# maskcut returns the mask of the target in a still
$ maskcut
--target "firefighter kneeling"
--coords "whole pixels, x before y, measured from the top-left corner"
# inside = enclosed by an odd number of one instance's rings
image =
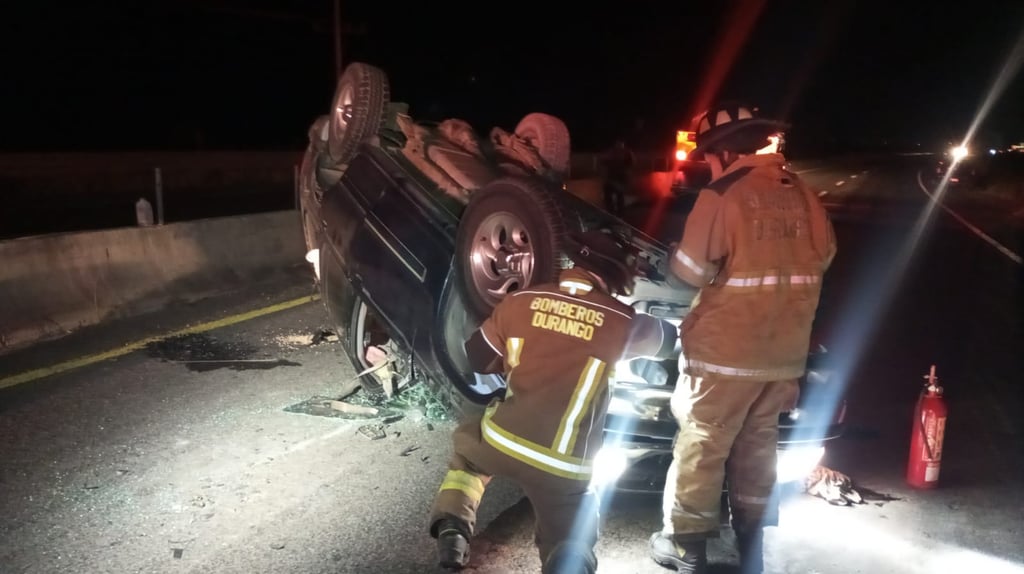
[[[594,573],[598,564],[593,552],[597,539],[598,499],[589,488],[594,456],[601,446],[612,370],[619,360],[672,357],[678,330],[672,324],[635,311],[612,296],[631,292],[635,278],[634,258],[610,234],[592,231],[572,236],[568,250],[575,267],[562,272],[557,283],[536,286],[507,296],[466,343],[467,356],[476,373],[504,373],[507,385],[505,398],[492,402],[483,415],[463,422],[453,434],[454,451],[431,513],[430,534],[438,539],[439,565],[459,570],[468,563],[470,540],[475,527],[477,509],[487,484],[495,474],[510,478],[526,493],[535,513],[535,539],[545,574]]]

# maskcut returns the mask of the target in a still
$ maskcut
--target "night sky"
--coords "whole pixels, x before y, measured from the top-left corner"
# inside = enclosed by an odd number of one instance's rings
[[[801,2],[759,1],[588,3],[571,10],[565,2],[445,3],[364,2],[341,0],[344,61],[361,60],[384,68],[391,78],[393,99],[408,102],[415,118],[465,117],[483,134],[496,124],[511,129],[522,115],[535,110],[556,114],[568,122],[576,149],[598,149],[620,136],[640,150],[670,146],[675,131],[709,98],[742,98],[792,122],[790,141],[800,148],[852,145],[928,146],[962,135],[1024,27],[1024,2],[968,2],[949,8],[934,2]],[[310,121],[328,110],[335,80],[331,0],[152,0],[133,2],[22,3],[5,9],[1,148],[6,151],[173,149],[302,149]],[[980,134],[1000,145],[1024,140],[1024,83],[1017,74]]]

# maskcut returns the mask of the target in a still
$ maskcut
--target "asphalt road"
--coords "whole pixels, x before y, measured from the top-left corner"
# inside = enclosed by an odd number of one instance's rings
[[[19,354],[0,357],[0,431],[0,571],[16,573],[242,572],[433,573],[433,542],[424,532],[427,509],[443,474],[453,422],[426,418],[421,409],[399,405],[400,421],[350,420],[289,412],[284,409],[316,396],[331,396],[354,374],[336,342],[310,343],[326,322],[323,307],[315,301],[236,323],[229,318],[246,311],[311,296],[311,280],[302,270],[292,280],[85,332]],[[828,276],[820,318],[827,344],[846,364],[849,431],[827,453],[827,465],[851,475],[869,503],[841,508],[798,492],[784,499],[780,526],[767,534],[767,573],[947,572],[1024,573],[1024,396],[1019,387],[1022,359],[1021,267],[940,210],[930,208],[915,179],[925,159],[900,157],[843,165],[800,166],[832,208],[841,250]],[[513,486],[497,480],[485,496],[471,573],[537,572],[528,507]],[[914,491],[903,482],[913,404],[931,364],[936,364],[950,409],[941,479],[937,491]],[[646,540],[660,522],[659,500],[648,496],[619,496],[609,505],[598,551],[602,573],[663,573],[647,556]],[[121,347],[125,343],[218,319],[222,321],[111,359],[61,371],[66,361]],[[712,562],[735,564],[729,533],[711,544]],[[49,375],[14,386],[10,375],[39,367]],[[373,441],[358,429],[380,423],[386,436]]]

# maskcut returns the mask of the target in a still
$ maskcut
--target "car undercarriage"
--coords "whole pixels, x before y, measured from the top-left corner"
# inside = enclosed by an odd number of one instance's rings
[[[620,299],[636,309],[680,324],[698,291],[670,287],[659,269],[666,269],[667,238],[680,237],[690,203],[683,193],[668,203],[635,206],[627,222],[567,192],[566,180],[570,157],[570,134],[562,120],[543,113],[527,113],[513,131],[495,127],[483,138],[468,123],[454,118],[435,123],[413,120],[406,104],[391,102],[387,74],[371,65],[351,63],[337,84],[332,111],[313,122],[300,174],[299,197],[305,240],[324,304],[366,389],[392,394],[420,381],[436,386],[455,412],[476,412],[504,391],[501,376],[473,374],[464,355],[463,342],[506,294],[554,279],[570,263],[562,248],[566,232],[602,228],[620,235],[632,247],[640,272],[633,294]],[[677,359],[662,361],[639,359],[617,367],[606,431],[608,471],[622,490],[661,491],[676,424],[668,405],[678,372]],[[820,458],[821,445],[841,432],[842,412],[823,398],[838,393],[829,377],[825,349],[817,349],[809,359],[800,406],[780,418],[780,449],[810,456],[808,471]]]

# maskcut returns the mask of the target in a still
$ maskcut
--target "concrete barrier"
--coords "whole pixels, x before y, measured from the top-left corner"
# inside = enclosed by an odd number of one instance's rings
[[[192,300],[228,291],[294,265],[304,265],[304,246],[298,215],[292,210],[251,215],[200,220],[155,227],[124,228],[91,232],[56,234],[0,241],[0,354],[42,340],[61,336],[81,327],[161,308],[171,301]]]
[[[155,310],[173,301],[189,301],[232,290],[242,283],[260,279],[275,271],[305,265],[303,237],[296,211],[280,211],[253,215],[198,220],[153,227],[135,227],[86,232],[51,234],[0,241],[0,355],[39,341],[59,337],[85,326]],[[599,206],[603,203],[601,177],[569,181],[569,191]],[[646,192],[668,186],[667,173],[638,175],[633,188]]]

